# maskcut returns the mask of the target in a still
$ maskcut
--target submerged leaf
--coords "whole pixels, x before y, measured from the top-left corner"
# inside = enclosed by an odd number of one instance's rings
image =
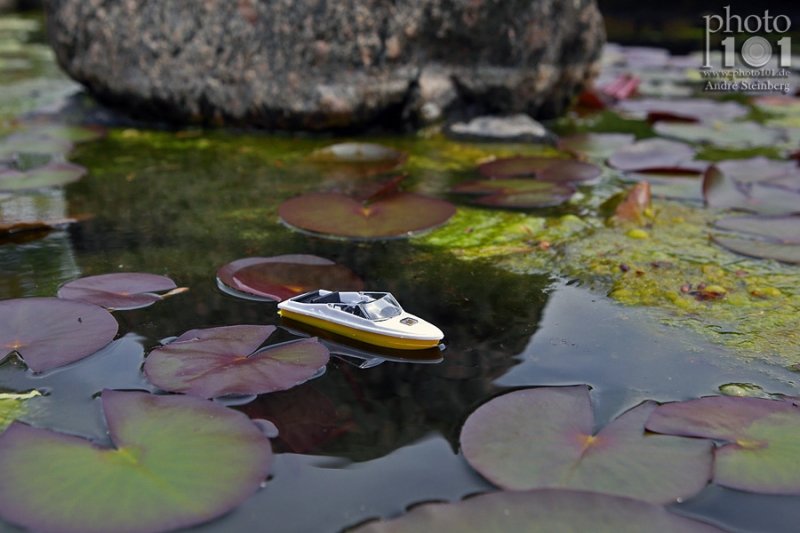
[[[50,533],[156,533],[202,523],[228,512],[254,493],[267,476],[272,459],[270,445],[251,421],[242,414],[207,401],[181,396],[158,396],[137,392],[120,392],[105,390],[102,394],[103,411],[114,448],[104,448],[87,440],[15,422],[0,437],[0,517],[31,530]]]
[[[364,286],[360,278],[348,268],[318,256],[303,254],[296,254],[264,258],[257,257],[236,260],[218,269],[217,278],[226,285],[238,291],[279,301],[287,299],[312,290],[321,289],[345,291],[362,291]]]
[[[456,207],[448,202],[431,197],[410,193],[396,193],[385,195],[366,205],[340,193],[315,193],[301,196],[284,202],[278,209],[279,216],[289,226],[324,237],[343,237],[361,240],[375,240],[407,237],[412,234],[430,229],[443,224],[455,214]]]
[[[376,144],[351,142],[335,144],[315,151],[309,155],[308,160],[317,166],[323,174],[339,178],[365,178],[389,172],[402,166],[408,160],[408,154],[391,148]]]
[[[800,475],[797,458],[800,454],[800,409],[795,401],[779,401],[755,398],[725,396],[721,397],[708,397],[690,401],[665,404],[657,408],[650,416],[646,424],[647,430],[659,433],[713,439],[727,442],[717,448],[713,481],[721,485],[742,490],[773,494],[800,494]]]
[[[151,274],[127,272],[125,273],[114,273],[81,278],[67,283],[59,289],[58,296],[65,299],[82,301],[110,309],[123,310],[134,309],[144,307],[161,300],[162,296],[152,293],[162,291],[169,291],[176,288],[175,284],[169,277]]]
[[[53,298],[26,298],[8,300],[0,302],[0,357],[16,351],[30,369],[36,372],[40,372],[79,360],[95,352],[110,342],[117,333],[118,325],[113,316],[103,308],[86,303]]]
[[[277,328],[270,326],[242,325],[204,329],[190,330],[168,344],[152,351],[145,361],[144,370],[149,380],[155,385],[165,390],[207,398],[217,397],[229,394],[258,394],[288,389],[311,378],[318,370],[327,364],[329,357],[328,350],[314,339],[307,339],[259,348]]]
[[[644,422],[657,405],[653,402],[647,402],[627,412],[596,434],[592,435],[593,417],[588,386],[520,390],[495,398],[472,413],[465,423],[460,436],[463,454],[471,466],[494,483],[505,489],[518,490],[547,487],[572,488],[640,498],[657,503],[665,503],[694,495],[707,485],[713,465],[710,443],[691,439],[665,439],[644,433]]]
[[[463,183],[453,188],[451,192],[473,194],[487,194],[489,195],[474,201],[481,204],[502,207],[532,208],[554,206],[562,204],[569,200],[576,192],[575,188],[567,184],[543,182],[528,178],[520,178],[518,179],[503,179],[471,181]]]
[[[408,513],[392,520],[370,522],[351,531],[351,533],[414,533],[425,532],[448,533],[538,533],[542,532],[575,533],[581,532],[608,533],[725,533],[716,527],[674,514],[662,507],[638,500],[590,492],[555,489],[541,489],[523,492],[498,492],[480,495],[455,503],[431,503],[415,507]]]

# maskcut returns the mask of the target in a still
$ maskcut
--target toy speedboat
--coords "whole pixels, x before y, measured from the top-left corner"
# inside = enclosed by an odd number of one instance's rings
[[[320,328],[360,341],[375,345],[406,350],[417,350],[433,347],[439,344],[444,335],[440,329],[426,321],[404,311],[389,292],[346,292],[318,290],[294,297],[278,304],[279,314],[284,317]]]

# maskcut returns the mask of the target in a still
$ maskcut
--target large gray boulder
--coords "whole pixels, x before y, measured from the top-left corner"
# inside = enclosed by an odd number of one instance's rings
[[[50,40],[61,66],[102,101],[141,116],[183,122],[241,125],[290,130],[361,129],[376,125],[388,127],[417,126],[442,118],[525,113],[541,119],[558,115],[594,77],[605,31],[594,0],[47,0]]]

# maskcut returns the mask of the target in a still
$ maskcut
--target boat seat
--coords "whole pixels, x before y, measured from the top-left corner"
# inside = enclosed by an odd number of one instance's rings
[[[310,303],[318,304],[339,303],[343,303],[340,298],[338,292],[332,292],[332,293],[313,299]]]

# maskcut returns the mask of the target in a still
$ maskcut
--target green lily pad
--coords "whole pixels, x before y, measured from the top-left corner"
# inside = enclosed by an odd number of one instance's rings
[[[477,170],[485,176],[500,179],[535,175],[538,181],[557,183],[575,183],[591,181],[597,178],[602,174],[602,170],[594,164],[568,159],[536,157],[510,157],[496,160],[480,165]]]
[[[137,392],[120,392],[105,390],[102,394],[103,411],[114,448],[104,448],[87,440],[15,422],[0,437],[0,517],[31,530],[49,533],[156,533],[202,523],[230,511],[255,492],[267,476],[273,458],[269,442],[245,415],[204,400],[181,396],[158,396]]]
[[[654,131],[660,135],[689,142],[707,143],[719,147],[743,149],[770,146],[782,140],[783,134],[779,129],[766,127],[754,122],[741,122],[731,123],[727,122],[701,123],[658,122],[653,127]]]
[[[624,147],[634,143],[636,139],[635,135],[631,134],[617,133],[591,133],[561,138],[558,143],[558,149],[571,153],[577,156],[582,156],[600,159],[606,159],[619,150]]]
[[[745,174],[742,180],[736,175],[742,175],[742,168],[729,173],[722,169],[732,167],[719,164],[709,167],[703,178],[703,194],[707,205],[711,207],[736,209],[768,215],[780,215],[800,213],[800,191],[792,191],[780,186],[776,186],[768,180],[757,181],[752,174]],[[800,174],[797,174],[798,185],[800,183]]]
[[[60,186],[77,181],[88,172],[85,168],[71,163],[59,162],[52,162],[45,165],[23,172],[11,169],[7,170],[0,170],[0,191],[15,191],[41,188],[46,187]]]
[[[652,413],[645,426],[650,431],[672,435],[706,438],[726,442],[716,448],[715,457],[714,482],[720,485],[747,491],[774,494],[800,494],[800,475],[797,458],[800,453],[800,408],[795,400],[779,401],[755,398],[725,396],[721,397],[708,397],[690,401],[670,403],[661,406]]]
[[[110,342],[117,333],[118,325],[113,316],[103,308],[91,304],[55,298],[25,298],[0,301],[0,357],[4,357],[11,353],[17,353],[31,370],[40,372],[79,360],[95,352]]]
[[[697,163],[692,161],[696,153],[693,147],[686,144],[664,139],[655,138],[644,140],[625,146],[612,155],[608,160],[609,165],[624,171],[654,172],[663,171],[680,171],[684,169],[690,170],[695,167]]]
[[[165,390],[183,393],[204,398],[212,398],[230,394],[259,394],[287,389],[306,381],[328,363],[329,351],[314,338],[268,346],[263,345],[277,328],[271,326],[239,325],[235,326],[190,330],[168,344],[152,351],[145,361],[144,372],[153,384]]]
[[[455,214],[456,207],[451,203],[431,197],[410,193],[401,192],[384,195],[369,203],[360,202],[340,193],[320,193],[304,195],[284,202],[278,209],[278,213],[283,222],[296,229],[324,237],[341,237],[359,240],[376,240],[408,237],[413,234],[431,229],[444,223]]]
[[[665,503],[692,496],[704,488],[711,476],[713,461],[711,443],[690,439],[665,439],[644,433],[644,423],[658,404],[647,402],[627,412],[594,435],[592,407],[587,386],[524,389],[503,395],[485,404],[469,416],[461,432],[462,451],[470,465],[492,482],[505,489],[520,490],[549,487],[587,490],[637,498],[656,503]]]
[[[514,179],[478,180],[463,183],[453,188],[451,192],[471,194],[485,194],[489,195],[474,201],[476,203],[499,207],[528,208],[546,207],[559,205],[568,201],[575,194],[576,189],[568,184],[543,182],[528,178]]]
[[[554,489],[541,489],[523,492],[498,492],[481,495],[456,503],[433,503],[415,507],[408,513],[392,520],[371,522],[355,529],[349,533],[414,533],[425,532],[448,533],[540,533],[544,532],[571,533],[725,533],[716,527],[674,514],[659,506],[637,500],[589,492]]]
[[[352,270],[321,257],[305,254],[294,254],[265,258],[260,257],[239,259],[219,268],[217,272],[218,281],[240,292],[277,301],[281,301],[312,290],[323,288],[328,290],[361,291],[364,287],[363,282]]]
[[[121,310],[135,309],[148,306],[164,298],[154,292],[176,290],[176,285],[172,280],[165,276],[143,273],[125,272],[127,273],[114,273],[81,278],[67,283],[59,289],[58,296],[63,299],[82,301],[110,309]]]

